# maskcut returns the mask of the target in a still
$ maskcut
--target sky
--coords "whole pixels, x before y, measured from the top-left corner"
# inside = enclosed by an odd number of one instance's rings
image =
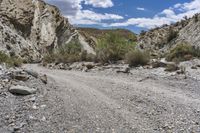
[[[200,13],[200,0],[44,0],[47,2],[58,7],[61,11],[63,15],[69,19],[70,23],[76,26],[83,27],[106,28],[123,28],[128,29],[136,33],[138,33],[143,30],[146,30],[161,26],[165,24],[169,24],[174,23],[181,20],[186,16],[190,17],[197,13]]]

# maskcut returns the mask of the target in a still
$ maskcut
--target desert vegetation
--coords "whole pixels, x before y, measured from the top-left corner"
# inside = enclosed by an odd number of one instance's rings
[[[137,50],[131,50],[133,51],[129,51],[126,55],[125,57],[125,61],[128,65],[129,64],[130,67],[132,67],[147,65],[150,60],[150,56],[149,52],[144,51],[144,52]]]
[[[44,56],[43,61],[45,63],[54,63],[52,62],[61,63],[71,63],[81,61],[93,61],[95,57],[94,55],[86,53],[88,52],[84,50],[82,50],[80,43],[77,41],[73,41],[61,47],[56,51],[52,52],[54,51],[48,53]]]
[[[136,43],[129,42],[129,41],[118,34],[112,33],[108,34],[106,34],[104,38],[99,39],[96,49],[97,55],[97,60],[100,62],[106,63],[111,62],[115,62],[115,61],[124,59],[125,55],[128,52],[126,51],[133,50],[135,47]]]
[[[70,63],[80,61],[91,61],[105,63],[113,63],[119,60],[121,60],[125,59],[125,56],[128,51],[132,51],[135,49],[136,43],[129,40],[128,40],[119,34],[115,32],[110,32],[100,38],[99,37],[97,45],[95,49],[97,54],[95,55],[86,53],[88,52],[83,50],[82,49],[80,43],[77,41],[72,42],[61,47],[56,51],[46,54],[43,60],[44,62],[49,63],[55,62],[58,63]]]
[[[83,50],[82,49],[80,43],[76,41],[70,43],[65,45],[65,46],[59,48],[57,51],[48,53],[45,57],[44,56],[43,62],[47,63],[51,63],[55,62],[58,63],[71,63],[81,61],[86,61],[99,62],[103,64],[106,63],[114,63],[120,60],[124,60],[127,63],[132,67],[138,66],[141,65],[146,65],[149,61],[150,57],[148,52],[142,52],[138,50],[135,50],[136,42],[132,42],[132,40],[128,40],[116,32],[109,32],[102,37],[98,39],[98,41],[97,45],[95,49],[96,51],[96,55],[86,53],[88,52]]]
[[[178,32],[174,30],[171,28],[170,27],[169,32],[167,39],[167,42],[169,42],[176,38],[178,36]]]
[[[192,59],[194,57],[200,57],[200,49],[192,46],[186,43],[180,43],[182,44],[178,44],[177,46],[170,50],[170,52],[166,55],[166,59],[169,61],[179,62],[182,61],[186,61]]]
[[[44,56],[43,61],[47,63],[53,63],[51,62],[62,63],[60,62],[65,63],[74,62],[79,61],[80,57],[79,53],[81,52],[81,48],[78,42],[75,41],[61,47],[56,51],[52,51],[48,53]]]
[[[21,66],[23,62],[22,59],[18,58],[20,57],[12,56],[12,57],[5,54],[4,52],[0,51],[0,64],[3,63],[4,63],[9,67],[17,67]]]

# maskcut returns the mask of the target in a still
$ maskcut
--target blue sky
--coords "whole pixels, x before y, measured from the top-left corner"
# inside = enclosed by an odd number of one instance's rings
[[[180,20],[185,16],[191,17],[193,15],[200,12],[200,0],[142,0],[45,0],[49,3],[55,5],[60,8],[64,16],[68,18],[71,23],[76,26],[90,27],[103,28],[125,28],[137,33],[138,33],[142,30],[146,30],[163,25],[164,24],[168,24],[176,22]]]

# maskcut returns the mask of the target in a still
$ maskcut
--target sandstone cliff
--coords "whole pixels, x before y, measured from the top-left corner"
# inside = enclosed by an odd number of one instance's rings
[[[75,39],[80,41],[82,45],[83,49],[87,50],[90,53],[94,53],[93,49],[86,42],[73,26],[69,24],[67,18],[63,17],[58,9],[54,6],[47,4],[41,0],[0,0],[0,49],[12,55],[15,54],[25,58],[29,58],[32,60],[37,60],[41,58],[43,54],[47,51],[54,50],[59,47],[66,44]]]

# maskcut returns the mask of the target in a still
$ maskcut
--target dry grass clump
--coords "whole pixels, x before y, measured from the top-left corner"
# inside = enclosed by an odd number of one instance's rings
[[[21,58],[14,56],[11,57],[7,55],[1,51],[0,52],[0,64],[3,63],[4,63],[9,67],[20,67],[21,66],[23,62]]]

